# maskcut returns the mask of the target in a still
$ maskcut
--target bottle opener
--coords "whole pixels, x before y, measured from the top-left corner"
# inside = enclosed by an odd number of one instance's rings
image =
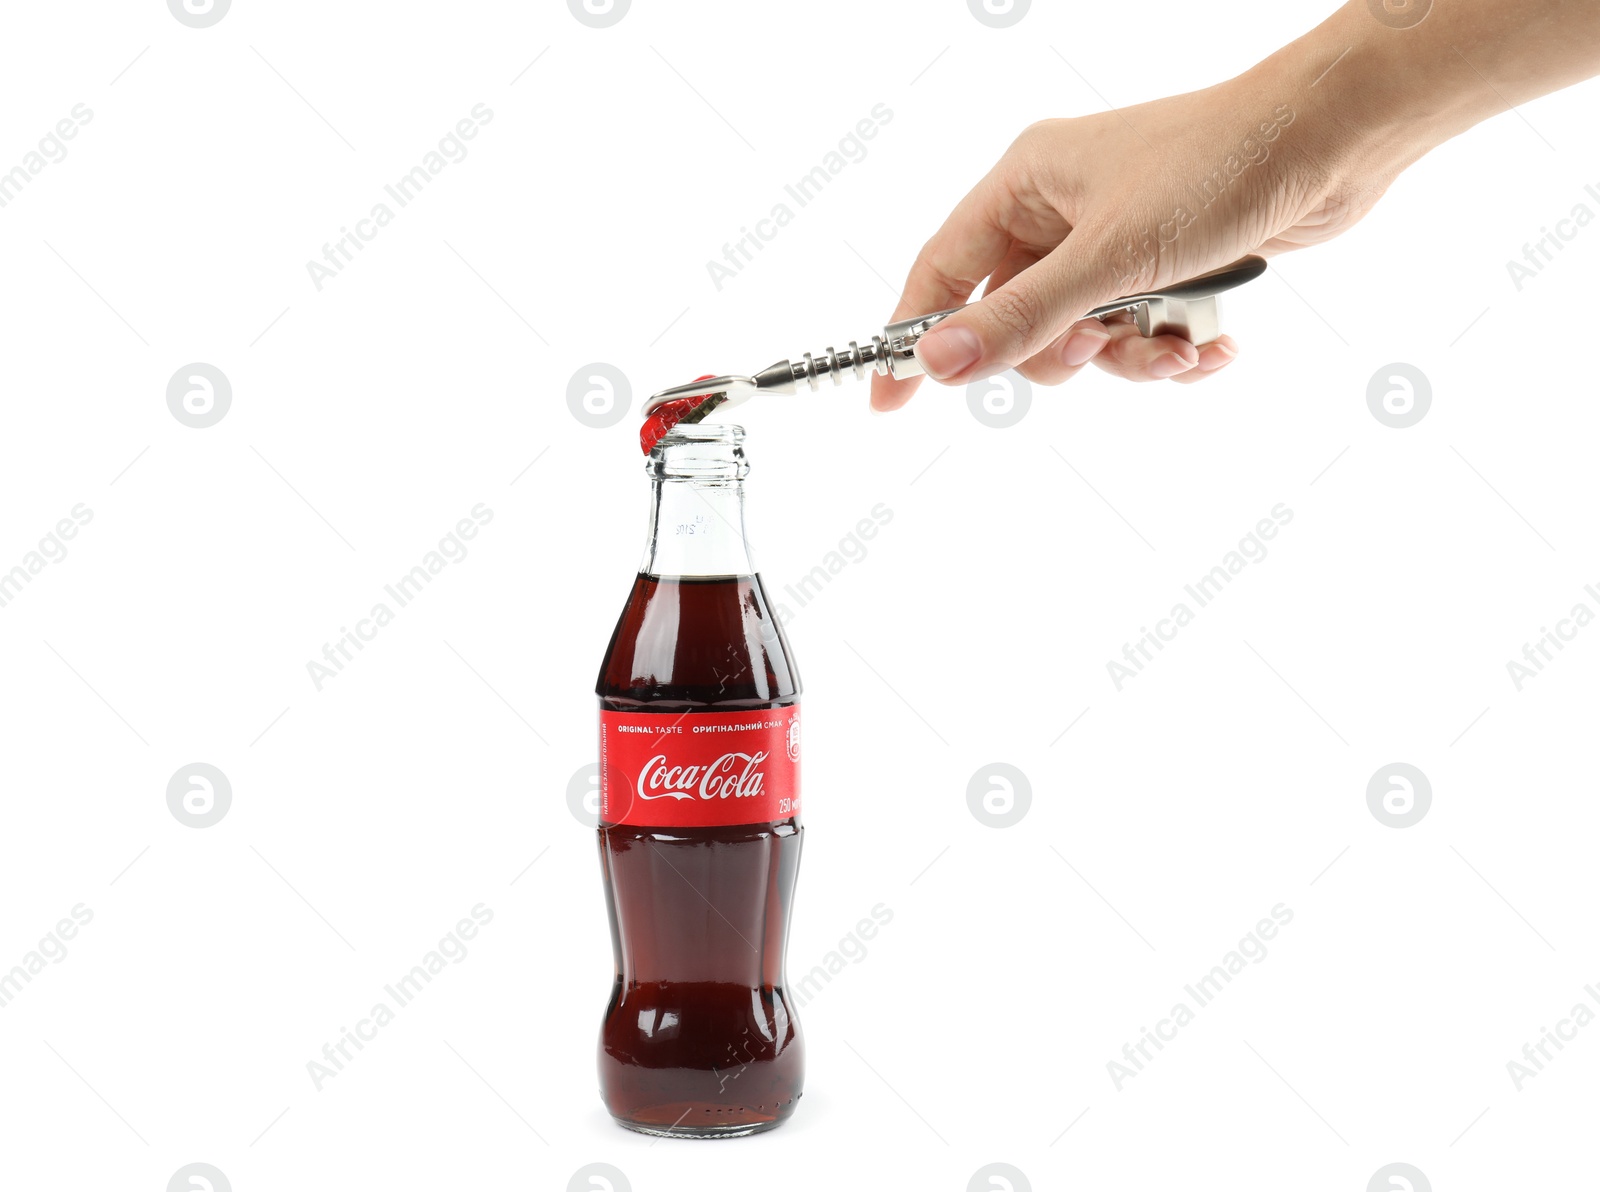
[[[830,378],[837,387],[848,370],[861,380],[870,370],[902,380],[925,373],[913,349],[918,341],[931,327],[965,307],[957,307],[889,324],[864,347],[853,340],[843,352],[829,346],[818,358],[807,352],[799,363],[784,359],[751,376],[717,376],[667,389],[650,396],[642,411],[647,419],[667,404],[694,398],[712,398],[685,412],[680,422],[697,422],[717,406],[738,404],[758,393],[794,394],[802,381],[816,392],[822,379]],[[1202,346],[1220,336],[1218,295],[1259,277],[1267,267],[1262,257],[1247,256],[1230,265],[1164,289],[1124,297],[1088,312],[1088,317],[1101,318],[1121,311],[1131,311],[1141,336],[1176,335]]]

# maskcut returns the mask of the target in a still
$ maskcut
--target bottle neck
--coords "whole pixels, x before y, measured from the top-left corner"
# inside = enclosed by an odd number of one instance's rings
[[[747,576],[756,573],[745,531],[743,484],[737,479],[714,481],[660,478],[654,481],[647,546],[640,571],[654,576]]]

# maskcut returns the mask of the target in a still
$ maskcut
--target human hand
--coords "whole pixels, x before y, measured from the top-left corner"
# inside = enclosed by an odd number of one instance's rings
[[[1012,367],[1036,384],[1057,385],[1091,362],[1124,379],[1198,381],[1228,365],[1239,351],[1228,335],[1200,347],[1176,336],[1142,337],[1126,314],[1101,320],[1081,318],[1086,311],[1122,296],[1172,285],[1254,253],[1268,255],[1328,240],[1357,222],[1382,193],[1404,162],[1384,168],[1382,156],[1357,152],[1339,140],[1341,125],[1300,110],[1279,71],[1265,66],[1217,87],[1100,115],[1044,121],[1027,128],[919,253],[890,322],[961,304],[988,278],[984,299],[925,333],[915,350],[928,375],[949,384],[969,383]],[[873,378],[872,406],[893,410],[907,402],[920,381]]]
[[[1600,5],[1591,0],[1476,0],[1472,3],[1379,6],[1367,0],[1349,0],[1322,24],[1235,79],[1208,89],[1089,117],[1043,121],[1026,130],[920,251],[890,322],[957,306],[988,280],[983,300],[943,321],[917,341],[916,353],[928,375],[948,384],[970,383],[1013,367],[1040,385],[1063,382],[1091,361],[1125,379],[1196,381],[1227,366],[1238,350],[1227,335],[1199,348],[1173,335],[1142,339],[1125,315],[1089,321],[1085,312],[1127,295],[1172,286],[1253,253],[1267,256],[1331,239],[1358,222],[1404,169],[1437,145],[1518,104],[1600,73]],[[920,381],[876,376],[872,407],[890,411],[906,403]]]

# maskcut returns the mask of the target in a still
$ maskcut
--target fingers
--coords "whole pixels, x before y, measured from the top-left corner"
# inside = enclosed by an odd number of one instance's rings
[[[1171,380],[1181,384],[1193,384],[1215,374],[1238,357],[1238,344],[1228,335],[1199,347],[1177,336],[1142,337],[1132,319],[1118,314],[1106,322],[1091,318],[1080,320],[1044,349],[1016,367],[1017,372],[1035,384],[1054,387],[1070,379],[1091,361],[1110,374],[1132,382]]]
[[[1098,367],[1125,380],[1144,382],[1167,379],[1191,383],[1223,368],[1238,355],[1237,344],[1226,335],[1200,348],[1179,336],[1142,337],[1132,320],[1121,317],[1109,322],[1110,344],[1093,359]]]
[[[1036,249],[1017,241],[1013,240],[1000,264],[989,276],[985,286],[985,294],[992,294],[1011,281],[1019,273],[1035,264],[1048,253],[1049,249]]]
[[[1095,319],[1078,320],[1065,334],[1015,369],[1018,373],[1038,385],[1053,386],[1067,381],[1091,361],[1113,375],[1138,383],[1167,379],[1190,385],[1224,368],[1238,356],[1238,345],[1227,335],[1198,348],[1180,337],[1163,336],[1147,339],[1139,335],[1136,326],[1127,315],[1115,315],[1105,323]]]
[[[1074,317],[1117,294],[1100,292],[1108,281],[1096,264],[1102,239],[1079,228],[1047,253],[1012,238],[998,224],[988,178],[965,199],[918,257],[892,320],[948,308],[966,299],[986,274],[990,279],[984,298],[938,324],[917,342],[916,355],[926,374],[947,385],[965,384],[1014,367],[1029,380],[1046,386],[1063,383],[1091,361],[1112,375],[1136,382],[1173,379],[1190,384],[1227,366],[1237,355],[1237,346],[1225,336],[1200,348],[1177,336],[1141,337],[1130,318],[1115,315],[1105,323]],[[899,408],[909,400],[920,380],[873,377],[872,408],[881,412]]]
[[[918,377],[900,380],[874,373],[871,380],[870,408],[876,413],[884,413],[899,409],[907,403],[920,385],[922,378]]]
[[[1219,371],[1238,357],[1238,347],[1230,337],[1224,336],[1199,348],[1198,365],[1193,369],[1170,378],[1180,384],[1192,384],[1205,379]]]
[[[1016,371],[1031,382],[1047,386],[1058,385],[1069,379],[1111,344],[1111,331],[1099,319],[1087,318],[1074,323],[1065,333],[1043,350],[1016,367]]]
[[[979,284],[1003,263],[1012,245],[1011,236],[1000,228],[996,219],[998,186],[990,174],[963,199],[936,234],[924,245],[911,269],[900,300],[889,321],[893,322],[915,315],[935,312],[964,303]],[[872,381],[872,407],[883,412],[906,404],[921,378],[900,381],[876,375]]]
[[[1198,363],[1198,350],[1192,343],[1178,336],[1164,335],[1147,338],[1140,335],[1137,326],[1130,320],[1118,320],[1107,325],[1112,341],[1097,359],[1098,368],[1126,380],[1141,382],[1166,379],[1191,371]]]
[[[919,314],[935,312],[965,302],[982,281],[1001,265],[1012,245],[1012,237],[1000,227],[996,217],[998,188],[991,174],[965,196],[934,236],[926,243],[913,264],[891,322]]]
[[[987,377],[1030,359],[1064,336],[1070,323],[1107,296],[1099,293],[1090,277],[1103,271],[1088,269],[1086,259],[1098,241],[1075,231],[1050,253],[985,296],[983,300],[944,320],[918,341],[915,353],[927,374],[944,383],[956,385]]]

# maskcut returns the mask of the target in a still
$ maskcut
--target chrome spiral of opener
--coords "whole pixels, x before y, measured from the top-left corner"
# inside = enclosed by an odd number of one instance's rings
[[[671,388],[652,395],[642,409],[647,417],[664,404],[673,400],[723,394],[723,405],[735,405],[758,393],[793,394],[803,382],[816,392],[826,377],[839,386],[848,371],[860,380],[873,371],[899,380],[924,374],[914,349],[918,339],[935,325],[965,307],[957,307],[892,323],[864,346],[852,340],[844,351],[830,346],[818,357],[806,352],[798,363],[784,359],[751,376],[720,376]],[[1132,312],[1140,334],[1146,337],[1172,334],[1201,346],[1220,336],[1218,295],[1257,278],[1267,269],[1264,259],[1249,255],[1230,265],[1164,289],[1124,297],[1088,312],[1088,317],[1102,317],[1124,311]]]

